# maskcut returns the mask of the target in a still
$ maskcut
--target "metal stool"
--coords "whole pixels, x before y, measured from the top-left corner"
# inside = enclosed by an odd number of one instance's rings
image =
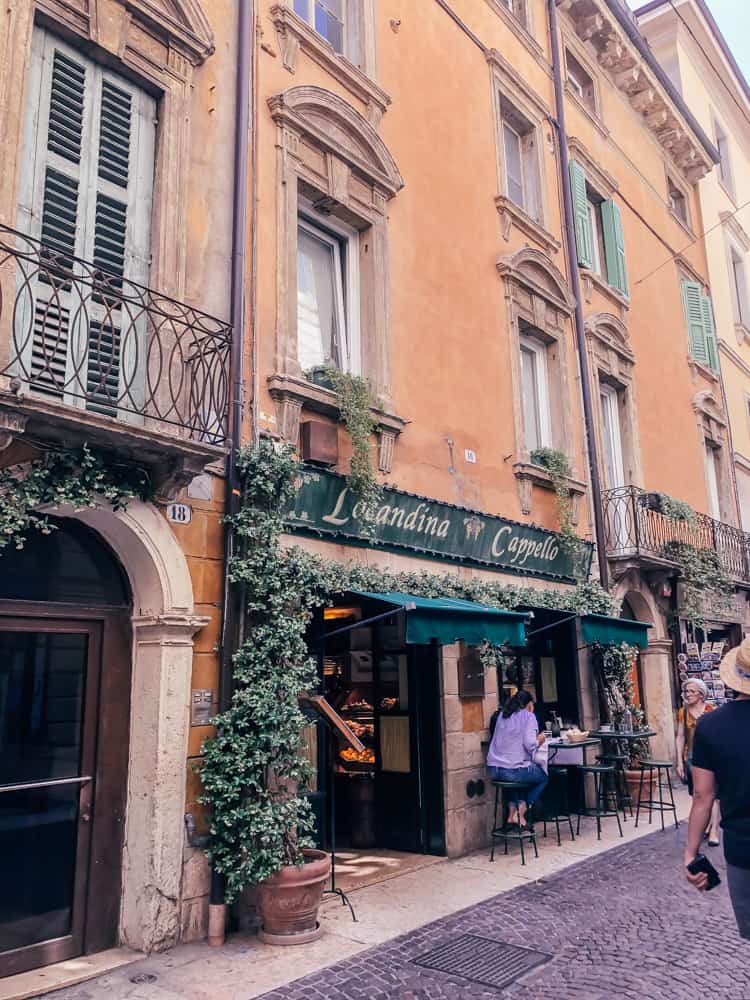
[[[567,820],[569,825],[571,840],[575,839],[569,803],[568,786],[568,768],[562,765],[549,764],[549,777],[551,786],[554,777],[558,797],[553,815],[546,812],[543,818],[543,836],[547,838],[547,822],[554,822],[556,826],[557,845],[561,847],[560,826],[560,819]]]
[[[652,821],[652,814],[654,810],[658,811],[661,819],[661,830],[665,830],[664,817],[664,812],[670,812],[674,815],[675,828],[679,826],[673,794],[670,772],[672,766],[672,762],[649,759],[644,759],[639,762],[641,770],[639,785],[639,791],[635,824],[637,829],[641,807],[649,807],[649,825]],[[659,800],[654,799],[652,791],[647,801],[643,799],[643,792],[644,774],[648,771],[650,775],[656,770]],[[664,801],[662,778],[662,773],[666,773],[667,789],[669,796],[669,801]],[[649,781],[650,786],[653,790],[653,784]]]
[[[528,840],[534,847],[535,855],[538,859],[538,853],[535,833],[533,827],[528,827],[524,830],[508,830],[504,821],[506,807],[502,797],[504,790],[511,790],[526,793],[530,787],[528,783],[518,782],[493,780],[492,784],[495,786],[495,796],[493,826],[491,834],[491,848],[490,861],[494,862],[495,841],[504,841],[504,854],[508,855],[508,840],[519,842],[522,865],[525,865],[524,841]],[[498,810],[499,808],[502,826],[498,826]]]
[[[613,766],[600,764],[579,767],[582,775],[591,774],[594,782],[594,806],[590,808],[585,806],[585,790],[584,794],[584,804],[579,807],[576,835],[580,835],[580,822],[582,815],[595,817],[597,824],[597,839],[601,840],[601,818],[616,817],[620,836],[623,836],[622,826],[620,820],[616,789],[614,785],[615,777],[615,770]],[[610,808],[610,800],[614,802],[614,808]]]
[[[596,756],[597,762],[606,765],[612,765],[615,770],[615,786],[617,793],[619,807],[623,815],[623,820],[627,821],[626,808],[629,808],[631,819],[634,814],[632,800],[625,775],[625,767],[631,759],[627,754],[611,753],[606,753]]]

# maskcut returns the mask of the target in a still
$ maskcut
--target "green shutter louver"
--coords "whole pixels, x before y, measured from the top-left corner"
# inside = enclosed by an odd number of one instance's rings
[[[703,364],[709,364],[708,351],[705,334],[705,324],[703,308],[703,297],[700,283],[683,280],[681,284],[688,335],[690,355],[697,361]]]
[[[601,210],[608,282],[625,296],[629,296],[621,214],[618,205],[610,199],[601,203]]]
[[[710,296],[701,296],[701,302],[703,318],[704,334],[708,363],[713,371],[718,373],[719,369],[718,349],[712,312],[712,306]]]
[[[584,168],[575,160],[570,160],[569,165],[570,179],[577,253],[577,259],[580,266],[592,269],[594,264],[593,249],[593,237],[589,217],[586,190],[586,178]]]

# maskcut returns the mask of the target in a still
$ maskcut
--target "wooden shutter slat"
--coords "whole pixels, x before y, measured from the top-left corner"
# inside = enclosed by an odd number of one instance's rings
[[[712,304],[709,296],[701,295],[701,307],[703,319],[703,324],[707,358],[708,363],[714,372],[718,372],[719,368],[718,349],[712,312]]]
[[[683,297],[683,302],[688,333],[690,353],[693,358],[703,364],[708,363],[708,351],[706,346],[701,286],[697,283],[685,280],[681,281]]]
[[[625,296],[629,294],[628,287],[624,240],[621,215],[619,207],[612,199],[602,202],[601,210],[608,282]]]
[[[132,118],[132,99],[130,94],[114,86],[109,80],[105,79],[102,84],[100,115],[100,133],[98,171],[99,176],[123,188],[127,188],[129,179]]]
[[[589,219],[586,186],[586,177],[584,169],[576,160],[570,160],[569,166],[577,255],[579,265],[591,269],[594,263],[593,248],[593,236]]]
[[[47,149],[75,163],[80,163],[84,108],[85,67],[60,51],[54,49],[47,140]]]

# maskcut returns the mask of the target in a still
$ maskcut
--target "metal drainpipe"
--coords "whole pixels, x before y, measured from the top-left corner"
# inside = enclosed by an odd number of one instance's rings
[[[570,184],[568,147],[564,111],[564,91],[561,71],[556,6],[555,0],[548,0],[548,11],[556,108],[556,119],[554,123],[558,134],[559,162],[565,214],[565,239],[570,281],[575,302],[574,325],[581,374],[583,407],[592,496],[598,565],[601,585],[608,590],[608,569],[605,545],[604,524],[598,456],[594,426],[590,377],[585,334],[575,235],[572,197]]]
[[[244,395],[244,342],[246,279],[246,258],[248,203],[248,152],[250,121],[252,65],[254,61],[255,13],[252,0],[239,0],[236,90],[231,282],[231,320],[233,335],[231,350],[231,367],[232,389],[225,499],[226,513],[235,513],[239,507],[240,487],[236,457],[242,442]],[[232,659],[239,622],[239,602],[235,589],[229,586],[228,573],[229,561],[234,553],[233,531],[227,527],[225,538],[224,584],[218,707],[220,713],[230,707],[232,692]],[[208,944],[217,948],[224,943],[226,926],[225,877],[212,869],[210,882]]]

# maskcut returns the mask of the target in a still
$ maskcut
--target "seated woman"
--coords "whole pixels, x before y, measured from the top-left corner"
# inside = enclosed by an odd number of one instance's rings
[[[539,733],[532,697],[527,691],[519,690],[505,705],[497,718],[487,758],[488,770],[493,780],[526,782],[529,786],[523,800],[515,790],[510,790],[505,798],[509,806],[508,822],[525,827],[527,809],[537,801],[548,781],[547,773],[533,760],[534,750],[544,742],[544,735]]]

